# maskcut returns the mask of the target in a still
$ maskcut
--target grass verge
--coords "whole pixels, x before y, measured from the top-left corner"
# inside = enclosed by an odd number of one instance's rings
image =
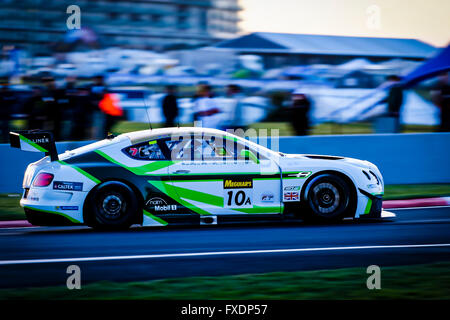
[[[434,197],[446,196],[450,196],[450,184],[414,184],[410,185],[385,185],[385,194],[383,197],[384,200],[405,199],[423,198]]]
[[[26,219],[23,208],[19,205],[21,194],[0,194],[0,221],[21,220]]]
[[[58,300],[77,299],[158,299],[164,300],[173,299],[284,299],[320,299],[324,300],[345,299],[450,299],[450,262],[431,264],[388,267],[381,267],[381,290],[368,290],[366,284],[367,279],[370,275],[366,273],[366,268],[349,268],[330,270],[267,273],[212,277],[197,277],[157,280],[142,282],[99,282],[85,285],[79,290],[68,290],[65,286],[19,289],[0,289],[0,299],[54,299]]]

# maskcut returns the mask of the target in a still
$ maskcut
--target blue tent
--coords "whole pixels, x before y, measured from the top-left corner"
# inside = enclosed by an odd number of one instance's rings
[[[409,87],[414,85],[419,82],[437,75],[443,72],[450,70],[450,43],[447,47],[439,51],[437,55],[431,58],[403,78],[402,82],[405,87]]]

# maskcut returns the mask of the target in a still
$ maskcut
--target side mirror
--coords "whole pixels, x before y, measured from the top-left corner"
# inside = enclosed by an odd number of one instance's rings
[[[255,154],[250,150],[246,149],[242,149],[240,153],[240,156],[244,158],[246,160],[251,160],[257,164],[259,164],[259,160]]]

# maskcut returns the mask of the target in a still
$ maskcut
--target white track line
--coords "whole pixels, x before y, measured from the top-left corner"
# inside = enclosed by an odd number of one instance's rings
[[[25,260],[0,260],[0,265],[36,264],[43,263],[56,263],[79,262],[101,261],[120,260],[143,259],[171,258],[178,257],[193,257],[204,256],[227,255],[257,254],[303,252],[333,251],[340,250],[354,250],[377,249],[415,248],[450,247],[450,243],[444,243],[442,244],[423,244],[401,245],[389,245],[367,246],[330,247],[316,248],[277,249],[263,250],[233,251],[204,252],[190,253],[157,254],[121,256],[86,257],[70,258],[35,259]]]

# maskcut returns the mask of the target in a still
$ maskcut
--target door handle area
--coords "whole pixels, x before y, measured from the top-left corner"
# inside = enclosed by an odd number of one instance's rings
[[[190,170],[177,170],[172,173],[174,174],[186,174],[190,173]]]

